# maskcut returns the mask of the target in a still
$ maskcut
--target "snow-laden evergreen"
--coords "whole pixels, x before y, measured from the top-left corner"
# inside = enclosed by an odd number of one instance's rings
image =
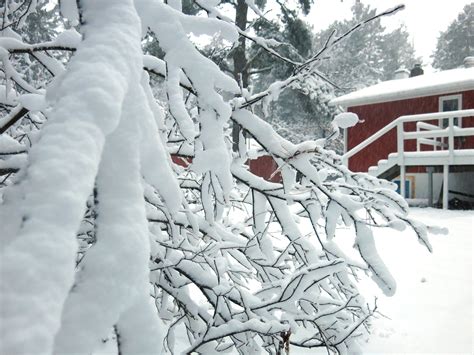
[[[408,218],[407,203],[397,195],[393,184],[348,170],[335,153],[324,149],[327,139],[292,144],[283,138],[252,109],[261,103],[266,106],[293,83],[303,82],[313,75],[318,57],[344,37],[330,38],[322,51],[297,66],[290,77],[251,95],[197,50],[189,35],[220,33],[221,39],[235,44],[240,35],[252,35],[235,27],[214,2],[197,1],[210,17],[185,15],[179,1],[139,0],[61,1],[61,13],[70,25],[78,25],[80,34],[71,28],[46,41],[31,44],[21,37],[22,25],[37,1],[11,1],[3,6],[0,49],[3,70],[0,74],[1,111],[0,171],[2,175],[0,217],[1,226],[0,345],[1,353],[92,353],[111,341],[119,354],[172,353],[178,348],[201,353],[236,351],[243,354],[267,352],[275,355],[288,347],[322,347],[337,353],[354,352],[368,333],[368,325],[378,306],[358,293],[358,279],[367,273],[388,296],[395,292],[397,284],[377,254],[372,228],[413,228],[422,244],[431,250],[425,226]],[[250,172],[246,160],[263,152],[277,161],[282,182],[269,182]],[[241,142],[238,152],[233,152],[229,124],[238,124],[255,143],[251,151]],[[342,223],[351,229],[355,256],[339,249],[337,228]],[[142,54],[142,40],[150,31],[158,40],[165,58]],[[26,56],[44,66],[43,80],[35,80],[24,67]],[[357,124],[359,118],[342,114],[333,120],[334,137],[340,128]],[[164,88],[167,98],[164,107],[154,98],[152,83]],[[314,231],[306,235],[298,220],[308,219]],[[176,344],[176,333],[187,335],[185,343]],[[254,37],[268,51],[270,42]]]
[[[458,14],[457,18],[449,25],[447,29],[439,33],[437,44],[432,56],[433,60],[433,67],[441,70],[452,69],[462,66],[465,58],[474,56],[474,2],[468,3],[467,1],[462,12]]]

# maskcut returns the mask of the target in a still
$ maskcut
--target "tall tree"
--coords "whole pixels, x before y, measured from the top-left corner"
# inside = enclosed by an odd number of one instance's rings
[[[254,68],[254,62],[255,56],[249,60],[248,47],[248,39],[252,39],[251,37],[244,35],[239,38],[238,44],[231,50],[232,63],[230,66],[235,79],[239,83],[241,87],[247,90],[250,82],[250,75]],[[266,0],[255,1],[251,0],[237,0],[237,2],[227,1],[223,2],[233,4],[235,9],[235,23],[242,33],[247,31],[249,22],[249,8],[258,16],[263,18],[262,10],[265,8]],[[297,11],[288,9],[283,1],[276,1],[285,20],[292,18],[290,22],[286,21],[289,26],[296,22],[295,17]],[[297,7],[305,14],[308,14],[312,4],[312,0],[296,0]],[[234,151],[238,151],[239,131],[239,127],[234,125],[232,134]],[[272,45],[266,44],[265,47],[273,56],[276,52],[271,49]],[[262,48],[261,44],[262,40],[254,37],[253,42],[259,44],[259,48]],[[254,21],[254,26],[259,21]]]
[[[267,119],[275,126],[280,134],[294,142],[299,142],[317,137],[323,137],[331,134],[332,130],[329,123],[336,112],[335,108],[328,105],[329,100],[334,97],[333,86],[315,72],[304,82],[294,83],[281,94],[278,101],[272,103],[268,109]],[[271,22],[264,20],[257,21],[255,25],[256,32],[263,37],[270,37],[275,38],[283,44],[279,47],[279,52],[296,63],[309,56],[313,51],[312,43],[313,39],[311,26],[301,19],[296,11],[288,9],[282,5],[282,14],[280,19]],[[254,89],[259,90],[277,80],[284,80],[294,71],[295,67],[292,63],[282,61],[267,53],[262,52],[258,45],[252,45],[250,57],[254,58],[251,80]]]
[[[379,18],[369,23],[359,30],[352,33],[349,40],[343,42],[329,53],[328,59],[321,61],[320,70],[325,73],[345,92],[375,84],[382,80],[393,79],[394,71],[401,67],[409,68],[421,59],[415,57],[414,49],[409,40],[407,30],[403,27],[387,33]],[[350,20],[337,21],[327,29],[317,34],[315,40],[315,48],[322,48],[326,40],[332,32],[342,33],[375,14],[376,10],[367,5],[357,2],[352,8],[353,16]]]
[[[439,69],[445,70],[455,68],[462,65],[465,57],[474,56],[474,3],[470,3],[464,7],[463,11],[458,16],[448,27],[445,31],[441,32],[438,40],[436,49],[433,55],[433,67]]]
[[[390,32],[383,34],[381,46],[382,48],[381,55],[382,57],[381,70],[383,74],[381,80],[390,80],[394,79],[394,74],[397,69],[404,68],[408,69],[413,68],[416,63],[422,63],[421,57],[416,57],[415,50],[409,38],[409,34],[404,26],[402,26]]]

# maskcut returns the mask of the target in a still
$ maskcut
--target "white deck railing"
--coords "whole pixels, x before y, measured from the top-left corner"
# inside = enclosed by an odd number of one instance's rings
[[[435,151],[438,148],[442,149],[447,147],[447,144],[443,143],[442,140],[440,140],[436,138],[431,139],[429,138],[417,138],[417,151],[421,151],[421,145],[431,145]],[[421,121],[418,121],[416,124],[417,132],[420,132],[424,130],[433,131],[435,131],[443,128],[442,125],[443,120],[439,120],[438,125],[436,125],[429,123]]]
[[[416,150],[421,152],[421,145],[431,145],[436,152],[440,152],[437,149],[448,151],[447,158],[444,165],[443,206],[447,206],[448,186],[447,175],[448,177],[449,166],[453,161],[455,149],[455,137],[474,136],[474,127],[466,128],[459,127],[454,124],[454,119],[458,117],[458,123],[462,122],[461,118],[464,117],[474,116],[474,109],[464,110],[401,116],[351,149],[342,156],[344,164],[347,166],[350,158],[392,130],[396,128],[397,136],[397,163],[400,167],[400,190],[403,197],[405,190],[405,151],[404,144],[406,140],[417,140]],[[417,122],[417,131],[404,131],[404,124],[409,122]],[[448,120],[447,128],[442,128],[444,120]],[[438,121],[437,125],[425,121]]]

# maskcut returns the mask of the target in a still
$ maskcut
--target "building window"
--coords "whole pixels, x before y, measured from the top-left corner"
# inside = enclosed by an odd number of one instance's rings
[[[454,111],[459,109],[459,98],[441,98],[442,106],[442,110],[443,112],[450,111]]]
[[[459,95],[455,95],[443,96],[439,98],[439,112],[444,112],[451,111],[462,110],[462,96],[460,93]],[[454,117],[453,124],[457,126],[462,127],[461,118]],[[448,125],[448,119],[442,119],[441,125],[445,129]]]

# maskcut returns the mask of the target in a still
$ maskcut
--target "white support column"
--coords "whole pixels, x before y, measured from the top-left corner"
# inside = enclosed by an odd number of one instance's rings
[[[405,189],[406,172],[406,168],[405,165],[401,165],[400,168],[400,195],[404,198],[406,198]]]
[[[434,167],[430,166],[428,168],[427,166],[428,180],[428,205],[429,207],[433,207],[433,177]]]
[[[443,167],[443,209],[447,210],[448,208],[449,188],[449,165],[445,164]]]

